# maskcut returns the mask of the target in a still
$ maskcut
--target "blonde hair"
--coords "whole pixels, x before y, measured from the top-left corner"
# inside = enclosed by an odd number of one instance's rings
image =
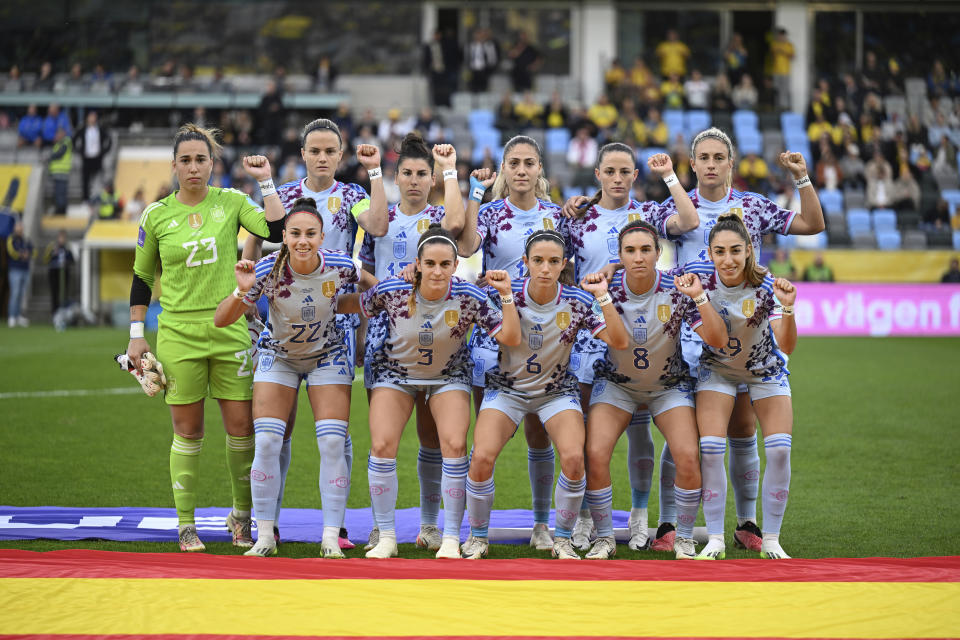
[[[222,149],[221,145],[217,142],[217,137],[221,136],[221,130],[214,128],[204,128],[194,123],[186,123],[179,128],[175,136],[174,143],[174,158],[176,156],[179,145],[183,142],[197,140],[205,143],[212,159],[220,158]]]
[[[767,269],[758,264],[755,250],[748,231],[742,219],[735,214],[724,214],[719,216],[716,223],[709,233],[708,240],[708,247],[712,245],[712,241],[720,231],[730,231],[735,233],[743,239],[748,250],[744,271],[747,282],[752,286],[756,287],[761,285],[767,273]]]
[[[534,189],[534,194],[537,199],[544,200],[549,200],[550,186],[543,173],[543,155],[538,143],[534,139],[527,136],[519,135],[510,139],[503,149],[502,163],[506,158],[509,152],[518,145],[527,144],[535,149],[540,165],[540,171]],[[501,169],[491,189],[492,200],[504,199],[510,195],[503,170]]]
[[[729,136],[723,131],[716,127],[711,127],[697,134],[692,141],[690,156],[695,162],[696,156],[696,147],[703,141],[707,139],[715,139],[721,141],[726,147],[731,167],[725,180],[725,187],[729,190],[732,185],[733,175],[733,165],[735,157],[735,153]]]

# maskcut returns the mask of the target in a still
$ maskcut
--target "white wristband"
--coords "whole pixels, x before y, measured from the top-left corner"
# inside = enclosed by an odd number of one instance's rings
[[[597,304],[602,307],[612,302],[612,299],[609,293],[606,293],[596,299]]]
[[[243,291],[239,290],[239,287],[236,287],[232,295],[236,298],[243,300],[248,292],[248,289],[247,291]]]
[[[132,321],[130,324],[130,339],[144,338],[144,331],[145,323],[142,321]]]
[[[268,178],[268,179],[258,182],[259,187],[262,197],[265,198],[268,196],[277,194],[276,189],[272,178]]]
[[[443,171],[442,175],[444,181],[449,180],[457,180],[458,178],[457,169],[448,169]]]
[[[367,170],[368,176],[370,180],[378,179],[382,179],[382,171],[381,167],[375,167]]]
[[[700,306],[705,304],[708,302],[708,298],[707,293],[703,292],[693,300],[696,306]]]
[[[792,305],[784,305],[781,309],[781,314],[784,315],[794,315],[794,306]]]
[[[794,181],[795,186],[798,190],[804,187],[812,187],[812,183],[809,175],[804,175],[804,176]]]
[[[501,303],[504,305],[509,304],[513,304],[514,302],[514,298],[512,294],[510,294],[505,296],[503,295],[500,296]]]
[[[679,180],[674,172],[672,172],[662,178],[664,182],[668,188],[672,187],[674,184],[678,184]]]

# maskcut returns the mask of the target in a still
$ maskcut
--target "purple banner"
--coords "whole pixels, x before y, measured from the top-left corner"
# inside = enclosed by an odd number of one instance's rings
[[[817,336],[960,336],[960,285],[934,284],[882,284],[808,283],[801,282],[796,284],[799,291],[794,312],[799,334]]]

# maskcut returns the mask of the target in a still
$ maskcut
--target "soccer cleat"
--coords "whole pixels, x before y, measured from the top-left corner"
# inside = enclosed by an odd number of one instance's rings
[[[366,558],[375,558],[384,559],[398,556],[398,550],[395,536],[382,535],[378,537],[378,541],[365,555]]]
[[[459,540],[456,538],[443,536],[442,541],[436,554],[436,558],[441,559],[445,558],[450,559],[457,559],[461,558],[461,554]]]
[[[779,538],[778,534],[763,534],[762,543],[760,552],[761,558],[768,559],[791,559],[782,548],[779,542]]]
[[[682,538],[678,537],[675,539],[674,550],[676,559],[696,559],[696,551],[694,539],[689,538]]]
[[[346,558],[338,543],[335,539],[334,541],[322,541],[321,546],[321,554],[323,558],[332,559],[342,559]]]
[[[179,543],[181,551],[190,552],[200,552],[205,551],[205,546],[199,538],[197,534],[197,530],[195,525],[187,525],[181,527],[179,531]]]
[[[346,550],[352,549],[356,546],[349,539],[347,529],[341,526],[339,533],[338,544],[341,549]]]
[[[647,548],[649,544],[649,533],[647,521],[647,509],[637,509],[635,515],[632,509],[628,523],[628,528],[630,535],[628,546],[631,550],[639,551]]]
[[[379,540],[379,530],[375,525],[370,533],[368,538],[368,542],[364,546],[364,550],[368,551],[374,548],[378,544]]]
[[[606,559],[613,558],[616,554],[616,542],[613,536],[597,537],[592,547],[585,557],[587,559]]]
[[[579,514],[573,529],[571,539],[572,545],[578,549],[584,551],[589,550],[591,540],[594,540],[597,536],[596,528],[592,518],[588,510],[581,510]]]
[[[280,532],[278,526],[274,526],[273,528],[274,540],[276,545],[279,545],[280,541]]]
[[[434,525],[421,525],[416,541],[416,546],[421,549],[425,549],[431,551],[435,551],[441,548],[443,540],[442,534],[438,527]]]
[[[734,535],[734,543],[737,548],[746,549],[753,551],[761,551],[762,538],[762,534],[755,522],[749,520],[736,528]]]
[[[566,560],[579,560],[581,559],[573,545],[571,538],[559,537],[555,539],[552,551],[552,557],[557,559]]]
[[[278,552],[276,544],[270,541],[269,537],[262,538],[258,537],[257,543],[250,549],[243,554],[244,556],[255,557],[263,557],[276,556]]]
[[[468,559],[481,559],[486,557],[488,552],[489,544],[488,538],[484,537],[470,536],[462,546],[461,551],[462,557]]]
[[[254,546],[254,543],[251,532],[251,517],[241,518],[235,517],[232,510],[225,520],[227,530],[231,532],[233,545],[242,548],[250,548]]]
[[[672,551],[674,547],[676,532],[675,526],[669,522],[665,522],[660,524],[655,535],[656,536],[649,547],[652,551]]]
[[[554,542],[549,530],[548,525],[544,523],[536,523],[533,528],[529,545],[540,551],[552,550]]]
[[[711,535],[706,546],[696,555],[694,559],[699,560],[721,560],[725,558],[725,544],[722,535]]]

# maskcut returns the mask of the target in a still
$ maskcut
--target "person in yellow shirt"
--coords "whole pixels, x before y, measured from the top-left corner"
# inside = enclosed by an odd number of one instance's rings
[[[660,91],[663,98],[663,102],[664,108],[671,109],[683,109],[684,105],[684,87],[677,74],[672,74],[660,85]]]
[[[689,47],[680,40],[676,30],[672,29],[667,31],[667,39],[659,44],[654,51],[660,62],[662,76],[668,77],[673,73],[682,78],[686,75],[686,62],[691,54]]]
[[[790,85],[790,72],[793,58],[795,54],[793,45],[787,38],[787,31],[782,28],[777,28],[774,34],[769,37],[770,55],[770,70],[776,92],[776,107],[781,110],[789,110],[791,106]]]
[[[832,140],[834,136],[834,129],[832,125],[825,120],[823,112],[819,112],[816,118],[808,127],[807,133],[809,141],[814,143],[818,142],[823,134],[826,133],[830,138]]]
[[[737,174],[743,179],[747,186],[747,190],[757,193],[766,193],[768,188],[769,169],[764,159],[755,153],[749,153],[743,158],[739,164]]]
[[[544,106],[534,101],[531,91],[525,91],[522,100],[515,105],[514,110],[514,117],[518,124],[522,128],[538,128],[543,126],[543,118]]]
[[[639,98],[648,87],[654,86],[654,81],[653,74],[642,57],[637,55],[633,66],[630,71],[630,84],[633,95]]]
[[[615,58],[611,63],[605,74],[604,80],[607,94],[614,96],[616,100],[622,95],[626,86],[627,74],[619,59]]]
[[[665,147],[669,139],[669,130],[666,124],[662,119],[660,111],[654,107],[648,110],[646,126],[648,138],[648,144],[652,146]],[[674,166],[677,168],[679,177],[679,164]]]
[[[587,117],[597,128],[602,139],[609,137],[610,131],[616,124],[619,116],[618,111],[614,105],[610,103],[608,96],[605,94],[601,94],[596,103],[590,106],[587,112]]]

